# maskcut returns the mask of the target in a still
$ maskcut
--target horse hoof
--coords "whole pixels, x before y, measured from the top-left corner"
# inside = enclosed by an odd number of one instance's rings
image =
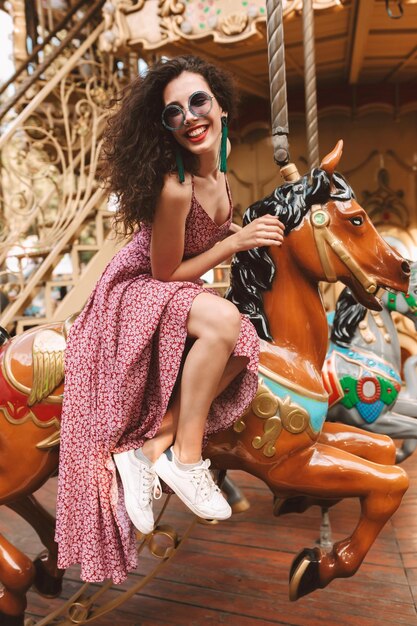
[[[295,601],[317,589],[320,588],[319,571],[319,550],[305,548],[294,560],[291,567],[289,579],[289,600]]]
[[[54,598],[60,595],[62,590],[62,577],[53,577],[46,569],[42,559],[42,554],[33,561],[35,569],[34,585],[39,594],[48,598]]]
[[[222,472],[220,472],[218,483],[227,501],[231,507],[233,514],[244,512],[250,508],[250,503],[233,480],[226,474],[222,477]]]
[[[234,514],[236,514],[241,513],[246,511],[250,508],[250,504],[246,497],[242,496],[240,499],[231,504],[232,512]]]

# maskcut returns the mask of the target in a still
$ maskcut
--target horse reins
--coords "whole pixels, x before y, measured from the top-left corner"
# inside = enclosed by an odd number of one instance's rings
[[[342,242],[327,228],[330,222],[330,216],[327,210],[322,205],[316,204],[311,207],[310,221],[313,228],[313,233],[322,268],[327,282],[333,283],[338,280],[337,276],[328,254],[328,245],[349,270],[366,292],[372,294],[377,291],[377,284],[367,275],[354,258],[350,255]]]

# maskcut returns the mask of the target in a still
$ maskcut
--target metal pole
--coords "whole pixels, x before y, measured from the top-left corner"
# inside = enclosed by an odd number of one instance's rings
[[[289,163],[289,152],[288,135],[289,131],[288,122],[288,114],[286,84],[285,57],[283,23],[282,0],[266,0],[269,71],[271,106],[271,112],[272,132],[274,151],[274,160],[280,167]]]
[[[304,60],[305,100],[307,142],[308,150],[308,162],[310,168],[319,166],[318,122],[317,105],[316,76],[314,38],[314,13],[312,0],[303,0],[303,10],[302,14],[303,20]]]

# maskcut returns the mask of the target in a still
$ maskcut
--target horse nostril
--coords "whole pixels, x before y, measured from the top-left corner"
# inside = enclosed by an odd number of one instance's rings
[[[403,272],[406,276],[409,276],[411,272],[410,265],[407,261],[403,261],[401,265],[401,268]]]

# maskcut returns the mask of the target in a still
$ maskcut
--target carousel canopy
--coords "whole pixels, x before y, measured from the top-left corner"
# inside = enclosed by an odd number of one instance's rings
[[[172,55],[182,53],[197,53],[225,64],[238,79],[241,87],[248,93],[269,99],[268,62],[266,48],[266,13],[264,0],[189,0],[181,1],[141,0],[136,2],[109,0],[104,8],[107,26],[101,41],[102,48],[115,51],[128,48],[138,50],[145,56],[156,52]],[[322,85],[377,84],[385,85],[410,82],[417,72],[417,48],[415,34],[417,30],[417,0],[389,1],[388,7],[394,17],[399,16],[401,5],[404,13],[401,19],[391,19],[388,13],[386,0],[314,0],[317,81]],[[288,87],[293,89],[303,85],[303,41],[301,16],[302,0],[283,0],[283,7],[285,22],[285,49]]]

